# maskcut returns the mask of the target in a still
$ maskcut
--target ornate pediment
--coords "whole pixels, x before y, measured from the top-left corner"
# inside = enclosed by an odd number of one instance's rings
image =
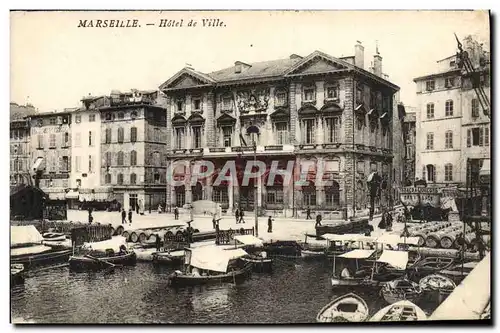
[[[171,123],[174,125],[184,125],[186,124],[186,120],[182,115],[178,114],[177,114],[172,118]]]
[[[195,124],[201,124],[205,122],[205,120],[199,113],[195,113],[191,115],[187,120],[190,124],[194,125]]]
[[[324,104],[325,105],[321,108],[321,112],[326,113],[342,112],[343,110],[340,106],[340,105],[334,102],[329,101]]]
[[[168,90],[185,89],[214,84],[216,82],[205,74],[195,71],[190,68],[184,68],[173,76],[159,87],[163,91]]]
[[[261,89],[256,89],[241,91],[236,92],[236,104],[240,114],[243,114],[253,112],[264,112],[267,110],[270,97],[270,88],[259,88]]]
[[[311,74],[316,74],[328,72],[339,71],[345,70],[349,68],[348,64],[338,59],[319,51],[315,51],[310,55],[304,58],[289,69],[285,75],[286,76],[304,75]]]
[[[284,107],[276,107],[275,110],[276,111],[269,115],[273,119],[281,119],[286,118],[288,119],[290,115],[288,108]]]
[[[298,110],[298,114],[301,116],[313,115],[317,115],[319,112],[317,108],[312,104],[308,103],[306,103]]]
[[[234,124],[236,121],[236,119],[228,114],[226,112],[219,117],[217,119],[217,123],[218,125],[227,124]]]

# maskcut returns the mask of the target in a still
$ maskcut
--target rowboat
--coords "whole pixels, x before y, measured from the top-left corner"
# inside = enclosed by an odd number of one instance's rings
[[[320,310],[316,318],[316,322],[320,323],[343,322],[361,322],[367,319],[369,312],[366,302],[360,297],[352,293],[350,293],[335,299]]]
[[[241,259],[244,263],[251,264],[254,272],[268,272],[272,271],[272,267],[273,261],[271,258],[264,257],[257,255],[249,255],[247,256],[241,258]]]
[[[426,276],[430,274],[436,273],[442,270],[450,267],[456,262],[456,258],[444,257],[436,257],[426,257],[422,259],[417,261],[409,267],[411,271],[413,276],[418,278]]]
[[[180,271],[176,271],[168,276],[169,285],[174,286],[189,286],[210,284],[219,283],[234,283],[241,282],[251,274],[253,268],[253,264],[246,264],[244,267],[223,273],[207,275],[202,275],[190,274],[184,273]]]
[[[423,278],[419,281],[419,285],[422,290],[427,291],[438,291],[445,294],[449,294],[456,288],[456,284],[449,278],[438,274],[432,274]]]
[[[100,270],[104,269],[113,268],[116,266],[135,266],[137,259],[135,252],[131,251],[124,254],[110,255],[106,256],[84,255],[71,256],[69,259],[69,266],[70,270],[79,271]]]
[[[334,257],[333,260],[333,270],[331,278],[331,282],[332,288],[343,287],[341,286],[360,287],[376,287],[380,285],[380,282],[376,281],[372,278],[373,267],[366,268],[360,267],[359,260],[363,260],[371,256],[376,250],[366,250],[356,249]],[[338,264],[338,260],[342,260],[342,263]]]
[[[11,283],[11,287],[18,284],[24,283],[24,265],[20,264],[12,264],[10,265],[11,273],[10,281]]]
[[[468,262],[463,264],[455,264],[450,267],[448,267],[439,271],[439,275],[445,276],[449,278],[455,282],[455,284],[459,284],[475,267],[478,263],[479,262]]]
[[[169,265],[178,265],[183,263],[184,259],[184,251],[182,250],[183,251],[161,252],[156,252],[152,254],[153,262],[153,264],[158,265],[164,264]]]
[[[23,264],[26,270],[34,266],[45,265],[50,265],[67,261],[71,254],[71,250],[67,249],[63,250],[54,250],[48,246],[47,248],[48,250],[38,253],[31,252],[15,255],[13,253],[14,250],[21,250],[19,249],[11,249],[11,264]],[[37,247],[43,247],[42,245]],[[32,247],[34,251],[35,247]]]
[[[301,251],[301,257],[305,259],[313,259],[326,258],[326,255],[324,250],[308,250],[304,249],[302,250]]]
[[[416,302],[422,296],[422,291],[417,283],[404,279],[396,279],[385,284],[382,289],[381,293],[384,299],[390,304],[392,304],[402,300],[408,300],[412,302]]]
[[[421,308],[409,301],[403,300],[387,306],[377,312],[369,321],[373,322],[396,321],[410,321],[425,320],[428,318]]]

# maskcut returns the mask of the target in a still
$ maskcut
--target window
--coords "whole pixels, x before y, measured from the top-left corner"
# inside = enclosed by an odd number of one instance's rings
[[[456,61],[450,61],[449,66],[450,64],[450,68],[454,68],[456,64]]]
[[[111,120],[112,118],[112,114],[110,113],[106,113],[105,118],[107,120]]]
[[[81,172],[81,157],[79,156],[75,156],[75,168],[76,172]]]
[[[124,153],[121,151],[119,151],[117,155],[117,165],[119,166],[123,166],[124,162]]]
[[[132,112],[131,113],[131,119],[136,119],[137,117],[137,113],[138,112],[134,111]]]
[[[184,147],[184,128],[182,127],[178,127],[176,128],[175,129],[175,149],[183,149]]]
[[[453,181],[453,165],[451,164],[446,164],[445,167],[445,181]]]
[[[485,127],[483,132],[484,136],[483,143],[484,141],[484,146],[489,146],[489,128],[487,127]]]
[[[77,187],[81,187],[81,179],[77,179],[76,181],[76,185]]]
[[[372,90],[370,94],[370,108],[376,108],[377,96],[376,92]]]
[[[111,128],[106,128],[105,133],[105,143],[111,143],[112,137],[112,132]]]
[[[51,125],[56,125],[56,118],[50,118],[49,123]]]
[[[200,148],[201,146],[201,127],[199,126],[195,126],[197,127],[192,127],[193,141],[193,148]]]
[[[121,126],[119,129],[118,127],[118,143],[123,143],[124,141],[124,130]]]
[[[56,144],[56,135],[54,134],[50,134],[49,139],[49,147],[51,148],[55,148]]]
[[[468,129],[467,132],[467,147],[476,146],[489,146],[490,138],[489,128],[487,127],[478,127],[476,128]]]
[[[428,103],[427,106],[427,119],[431,119],[434,118],[434,104],[432,103]]]
[[[215,186],[217,187],[213,187],[212,199],[214,202],[221,203],[229,203],[228,196],[228,188],[223,186]]]
[[[325,194],[326,206],[329,207],[338,208],[340,205],[340,191],[339,184],[335,181],[333,181],[333,184],[325,189]]]
[[[445,104],[445,116],[450,117],[448,116],[453,116],[453,101],[451,100],[447,100]]]
[[[309,186],[304,186],[302,189],[303,201],[303,205],[304,207],[315,206],[316,204],[316,189],[313,183],[311,182],[310,181]]]
[[[448,88],[454,87],[455,83],[455,78],[453,77],[449,77],[451,78],[445,78],[445,87]]]
[[[304,120],[303,125],[304,128],[303,133],[304,137],[303,139],[303,143],[307,144],[311,144],[315,143],[315,120],[313,119],[306,119],[308,120]]]
[[[474,119],[475,118],[479,117],[479,101],[476,99],[472,99],[471,104],[471,115]]]
[[[363,101],[363,89],[361,85],[358,85],[357,89],[356,90],[356,102],[358,103],[362,103]]]
[[[154,128],[153,131],[153,141],[156,142],[161,142],[161,136],[160,129],[158,128]]]
[[[64,145],[65,147],[69,146],[69,133],[67,132],[65,132],[63,138]]]
[[[124,119],[124,112],[119,112],[118,115],[118,119]]]
[[[132,127],[130,130],[130,141],[132,142],[136,142],[137,140],[137,129],[136,127]]]
[[[105,173],[105,182],[106,184],[110,184],[111,182],[111,174],[107,173],[106,175]]]
[[[201,110],[201,98],[199,97],[193,97],[193,110],[195,111],[197,111]]]
[[[453,133],[452,131],[448,131],[446,132],[445,133],[445,149],[452,149],[453,147]]]
[[[89,131],[88,144],[89,146],[93,146],[93,135],[92,131]]]
[[[232,127],[230,126],[224,126],[223,128],[222,126],[223,138],[223,146],[226,147],[231,147],[232,145]]]
[[[183,186],[178,186],[174,188],[176,189],[175,190],[176,206],[178,207],[182,207],[185,203],[185,187]]]
[[[434,148],[434,134],[432,133],[427,133],[427,137],[426,148],[428,150],[433,150]]]
[[[94,171],[93,168],[93,156],[91,155],[89,155],[88,160],[88,172],[91,173]]]
[[[117,184],[119,185],[123,185],[124,178],[122,173],[119,173],[117,176]]]
[[[269,187],[265,190],[267,190],[266,199],[266,203],[269,204],[283,204],[283,196],[284,198],[283,192],[283,188],[281,187]]]
[[[134,150],[133,149],[130,153],[130,165],[132,166],[136,166],[137,164],[137,152]]]
[[[61,170],[61,171],[66,172],[68,172],[70,169],[69,157],[67,156],[63,156],[60,161],[61,161],[61,166],[60,164]]]
[[[111,152],[106,152],[105,156],[105,160],[106,166],[111,166],[112,164],[112,156]]]
[[[182,99],[178,99],[176,102],[176,108],[177,112],[182,112],[183,110],[183,104],[184,104]]]
[[[276,143],[279,145],[288,144],[289,140],[288,139],[289,134],[288,127],[288,123],[286,122],[277,122],[279,123],[275,123],[276,133],[276,139],[277,137]]]
[[[89,117],[89,122],[95,122],[96,118],[96,115],[94,114],[90,114]]]
[[[286,97],[286,92],[284,91],[277,91],[276,96],[276,106],[283,106],[287,104]]]
[[[135,185],[137,180],[137,177],[135,173],[131,173],[130,176],[130,184]]]
[[[159,173],[155,173],[154,176],[154,183],[159,184],[160,182],[160,175]]]
[[[433,91],[435,88],[435,81],[433,80],[428,80],[430,81],[426,81],[426,91]]]
[[[228,95],[222,97],[223,110],[232,110],[232,98]]]
[[[75,123],[81,123],[81,115],[75,115]]]
[[[330,100],[338,99],[339,97],[339,88],[338,84],[331,84],[326,86],[326,98]]]
[[[315,89],[313,85],[309,85],[304,87],[304,102],[311,102],[315,101]]]
[[[430,182],[435,182],[436,170],[435,166],[430,164],[426,166],[427,168],[427,180]]]
[[[152,155],[152,159],[153,165],[157,167],[161,166],[161,156],[159,152],[153,152]]]
[[[331,143],[335,143],[339,142],[340,129],[341,119],[340,117],[336,117],[332,118],[327,118],[326,121],[326,142]]]

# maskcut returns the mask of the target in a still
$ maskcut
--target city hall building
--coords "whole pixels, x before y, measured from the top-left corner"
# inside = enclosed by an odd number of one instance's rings
[[[393,125],[400,124],[401,116],[398,111],[397,94],[399,87],[388,81],[382,70],[382,58],[378,53],[374,55],[372,68],[364,69],[364,48],[359,42],[355,47],[355,56],[336,58],[317,50],[304,58],[294,54],[288,58],[248,64],[237,60],[233,66],[210,73],[202,73],[186,66],[159,87],[166,96],[167,124],[167,163],[173,167],[172,178],[176,180],[189,179],[197,160],[208,160],[216,166],[214,174],[196,182],[167,186],[167,206],[179,206],[203,199],[220,203],[223,209],[231,212],[237,207],[249,211],[256,205],[268,215],[301,216],[307,208],[322,212],[325,218],[343,217],[362,214],[369,207],[367,180],[369,173],[377,171],[386,187],[381,196],[381,205],[390,204],[391,188],[398,186],[401,178],[393,163]],[[254,159],[253,139],[246,135],[249,126],[258,126],[259,134],[256,138],[256,159],[265,163],[268,170],[263,176],[242,186],[245,162]],[[268,184],[269,169],[273,161],[278,161],[278,169],[286,169],[289,161],[294,163],[294,174],[307,173],[307,182],[298,187],[283,181],[283,177],[277,176],[272,184]],[[237,174],[230,181],[214,182],[227,161],[236,161]],[[315,177],[320,163],[323,168],[323,184],[316,187]]]

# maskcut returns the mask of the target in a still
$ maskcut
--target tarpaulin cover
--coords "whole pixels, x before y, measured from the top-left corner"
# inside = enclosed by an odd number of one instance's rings
[[[252,235],[236,235],[238,236],[234,236],[234,239],[239,242],[245,245],[263,246],[263,241],[260,239]]]
[[[32,224],[27,226],[11,226],[11,247],[17,247],[25,245],[30,245],[41,244],[43,237],[36,228]]]
[[[206,246],[204,247],[194,248],[189,251],[191,251],[190,262],[189,264],[193,267],[219,272],[225,273],[227,271],[227,267],[230,260],[239,258],[248,254],[243,249],[226,250],[220,249],[216,247]]]
[[[356,249],[349,252],[343,254],[338,257],[344,258],[359,259],[365,259],[371,256],[375,251],[376,250],[370,250]]]
[[[120,236],[116,236],[111,239],[99,242],[85,243],[82,245],[82,249],[98,251],[104,252],[108,249],[113,249],[113,251],[118,252],[121,245],[125,245],[126,248],[128,246],[127,245],[125,237]]]
[[[408,252],[404,251],[400,251],[384,250],[381,256],[380,257],[377,261],[387,263],[397,269],[402,269],[400,270],[406,269],[406,267],[408,263]]]

